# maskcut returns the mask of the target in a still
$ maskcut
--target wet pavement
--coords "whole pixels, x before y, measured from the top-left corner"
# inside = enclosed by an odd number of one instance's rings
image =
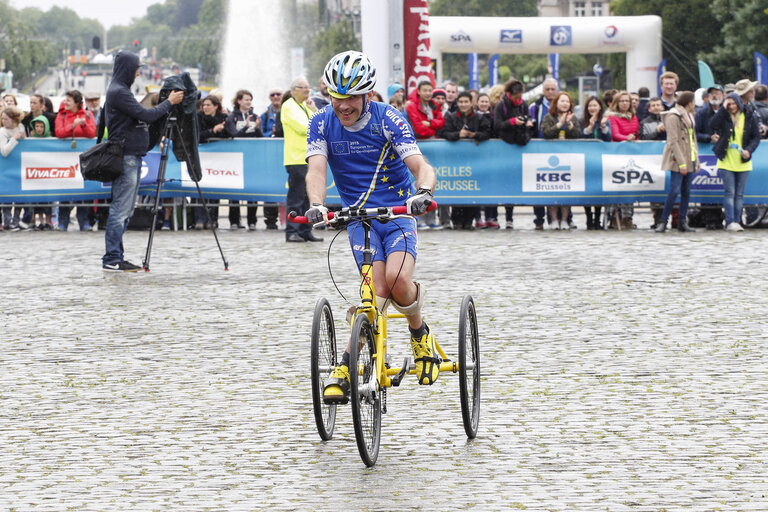
[[[100,270],[103,233],[1,233],[3,310],[0,403],[0,511],[167,510],[172,511],[329,510],[743,511],[768,511],[768,297],[765,277],[768,231],[679,233],[625,232],[533,232],[530,215],[516,215],[515,231],[421,233],[417,279],[427,287],[425,315],[449,355],[455,354],[459,306],[464,293],[475,297],[481,338],[482,402],[478,438],[468,442],[462,427],[457,376],[443,374],[434,386],[420,387],[411,379],[390,393],[377,466],[365,468],[357,453],[349,408],[340,409],[334,439],[322,443],[315,429],[310,397],[309,334],[315,301],[323,295],[332,300],[338,333],[348,304],[337,295],[327,269],[328,232],[322,244],[286,244],[282,232],[220,232],[231,269],[225,272],[210,232],[157,232],[150,273],[107,275]],[[355,297],[354,266],[343,234],[332,248],[330,260],[338,286],[348,297]],[[148,233],[130,231],[125,238],[129,259],[140,264]],[[407,355],[405,324],[389,324],[391,354]],[[639,216],[637,223],[646,228],[650,219]]]

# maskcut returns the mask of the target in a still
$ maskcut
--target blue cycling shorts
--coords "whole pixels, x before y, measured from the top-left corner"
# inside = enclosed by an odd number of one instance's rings
[[[416,220],[412,218],[397,218],[385,223],[373,220],[370,235],[370,245],[373,250],[372,261],[385,261],[392,252],[407,252],[417,259],[417,245],[418,245]],[[358,268],[361,268],[363,260],[364,236],[364,230],[360,222],[353,222],[348,225],[347,229],[350,243]]]

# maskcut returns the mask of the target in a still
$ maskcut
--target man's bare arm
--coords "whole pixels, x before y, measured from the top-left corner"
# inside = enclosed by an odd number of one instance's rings
[[[311,155],[308,160],[308,169],[306,177],[306,186],[307,194],[310,204],[317,203],[323,204],[326,198],[327,186],[327,157],[320,155]]]

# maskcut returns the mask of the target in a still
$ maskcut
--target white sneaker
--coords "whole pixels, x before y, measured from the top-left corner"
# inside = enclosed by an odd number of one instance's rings
[[[559,222],[560,228],[560,230],[568,231],[570,230],[570,226],[567,221],[563,220]]]
[[[739,223],[733,222],[727,225],[726,229],[727,231],[736,232],[744,231],[744,230],[740,225]]]
[[[549,223],[548,228],[550,230],[558,230],[560,229],[559,224],[559,222],[555,220],[553,220],[553,221]]]

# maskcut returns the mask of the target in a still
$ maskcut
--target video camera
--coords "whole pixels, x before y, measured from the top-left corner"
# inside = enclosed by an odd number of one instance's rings
[[[172,106],[167,116],[152,125],[152,129],[159,128],[158,132],[163,130],[171,122],[177,129],[173,130],[173,125],[168,135],[172,142],[173,153],[179,162],[186,162],[188,174],[194,181],[199,182],[202,177],[202,171],[198,152],[199,132],[197,109],[197,104],[200,94],[189,74],[185,72],[180,74],[171,76],[165,79],[158,97],[159,102],[165,101],[173,91],[184,91],[184,97],[181,103]]]

